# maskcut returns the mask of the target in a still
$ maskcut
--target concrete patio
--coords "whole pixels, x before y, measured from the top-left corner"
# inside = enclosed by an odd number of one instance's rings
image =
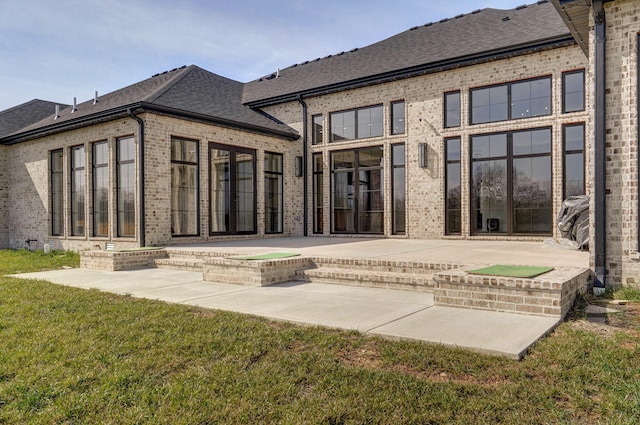
[[[304,324],[355,330],[384,337],[410,339],[458,347],[520,359],[537,340],[553,330],[561,318],[435,305],[433,292],[341,285],[319,282],[294,280],[267,286],[247,286],[205,281],[202,272],[149,268],[138,270],[113,271],[78,269],[22,274],[16,277],[43,279],[60,284],[83,288],[91,288],[139,297],[230,311]],[[274,238],[270,239],[233,241],[171,247],[171,251],[222,253],[262,254],[283,251],[309,256],[339,260],[359,258],[373,265],[377,261],[453,263],[463,265],[509,264],[547,266],[580,270],[588,268],[588,253],[547,247],[540,242],[503,242],[491,241],[316,238]]]

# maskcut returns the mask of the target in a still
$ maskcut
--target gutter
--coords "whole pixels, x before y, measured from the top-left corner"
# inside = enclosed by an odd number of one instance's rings
[[[250,101],[244,104],[252,108],[259,108],[297,100],[301,96],[305,98],[329,94],[345,90],[349,90],[429,74],[436,73],[463,67],[549,49],[568,46],[577,44],[571,33],[540,41],[534,44],[529,44],[511,47],[507,49],[499,49],[471,56],[460,58],[449,59],[432,63],[419,65],[399,70],[390,71],[375,75],[298,91],[267,98]]]
[[[130,117],[130,110],[143,110],[164,113],[171,115],[237,129],[242,129],[256,133],[269,135],[290,140],[298,139],[299,135],[284,130],[270,129],[256,125],[200,114],[143,102],[138,102],[108,110],[59,122],[46,126],[0,138],[0,144],[10,145],[56,134],[122,118]]]
[[[602,295],[606,288],[606,166],[606,123],[605,118],[606,106],[606,21],[603,0],[593,0],[593,15],[595,26],[595,123],[594,130],[595,135],[594,158],[595,169],[594,206],[595,234],[595,277],[593,291],[595,295]]]
[[[302,95],[299,95],[297,99],[302,106],[303,122],[303,134],[302,138],[303,146],[303,159],[302,164],[303,186],[303,236],[308,237],[308,187],[307,168],[308,158],[307,160],[308,152],[308,109],[307,105],[304,101]]]
[[[138,157],[139,169],[139,177],[140,181],[139,188],[139,213],[140,235],[139,239],[140,247],[144,247],[146,243],[145,236],[146,231],[145,212],[145,179],[144,142],[145,141],[144,134],[144,121],[139,117],[133,114],[131,108],[127,108],[127,113],[129,117],[138,122],[139,128],[139,141],[138,145],[139,151]]]

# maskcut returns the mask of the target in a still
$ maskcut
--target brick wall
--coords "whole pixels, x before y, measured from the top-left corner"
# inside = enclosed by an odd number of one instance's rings
[[[607,284],[614,288],[629,284],[640,288],[640,255],[638,251],[638,113],[637,103],[638,53],[637,38],[640,31],[640,3],[633,0],[621,0],[605,4],[607,42],[606,61],[606,182],[607,221],[606,225],[607,245]],[[595,65],[595,41],[592,32],[590,54],[591,67]],[[592,253],[592,266],[595,258]]]
[[[7,207],[6,201],[9,193],[7,182],[8,172],[6,162],[6,157],[8,149],[6,146],[0,146],[0,249],[8,247],[8,236]]]
[[[110,237],[104,238],[93,237],[90,197],[86,199],[85,222],[85,236],[70,236],[69,171],[69,161],[70,147],[84,144],[86,149],[85,184],[89,196],[91,174],[90,169],[91,143],[106,140],[110,145],[112,153],[110,159],[112,165],[115,160],[115,144],[117,138],[134,135],[137,131],[137,122],[127,118],[38,139],[6,147],[6,167],[10,190],[7,200],[7,223],[10,229],[7,245],[12,248],[23,248],[42,249],[45,243],[52,241],[55,249],[83,250],[87,249],[104,248],[106,242],[115,242],[118,248],[134,247],[138,245],[136,238],[117,238],[115,227],[115,185],[112,185],[109,197],[110,213]],[[64,149],[65,172],[64,176],[65,204],[64,237],[51,237],[50,200],[50,152],[56,149]],[[113,167],[110,179],[113,183],[115,179]],[[27,239],[35,240],[30,244],[25,243]]]
[[[301,155],[301,141],[291,141],[264,135],[188,121],[165,116],[145,114],[145,154],[146,170],[145,174],[146,206],[146,245],[155,246],[226,239],[265,237],[264,152],[283,153],[284,191],[284,225],[282,234],[265,236],[301,236],[302,232],[302,178],[295,177],[294,172],[295,156]],[[209,150],[209,142],[226,145],[244,147],[256,150],[257,228],[257,235],[233,236],[209,236]],[[171,237],[170,192],[170,141],[173,136],[199,141],[200,164],[199,168],[200,194],[200,237]]]
[[[469,135],[552,126],[553,200],[554,234],[559,237],[554,221],[562,201],[562,124],[584,122],[589,135],[589,106],[592,98],[588,95],[586,111],[567,114],[561,114],[562,71],[585,69],[588,75],[588,60],[577,45],[458,69],[305,99],[308,106],[309,122],[309,144],[311,144],[312,125],[310,116],[322,113],[324,120],[324,142],[309,148],[309,165],[313,153],[322,152],[324,161],[324,236],[330,235],[330,151],[375,146],[384,146],[385,236],[392,236],[390,160],[392,143],[406,143],[407,238],[439,238],[444,236],[444,138],[459,136],[462,142],[462,204],[463,217],[461,238],[471,238],[469,214],[469,185],[470,166],[469,153]],[[508,82],[548,75],[552,75],[552,115],[540,117],[469,126],[469,88]],[[384,137],[329,143],[330,124],[329,113],[372,105],[384,104]],[[457,90],[461,90],[461,127],[445,130],[443,123],[443,93]],[[403,99],[406,104],[406,132],[402,135],[390,135],[390,102]],[[295,101],[287,104],[264,108],[266,111],[285,123],[299,125],[300,120]],[[428,143],[428,168],[418,167],[418,143]],[[312,206],[312,178],[310,170],[308,175],[309,201]],[[309,213],[309,229],[313,229],[312,216]],[[533,239],[527,238],[509,237],[508,239]],[[494,239],[506,237],[487,236]]]

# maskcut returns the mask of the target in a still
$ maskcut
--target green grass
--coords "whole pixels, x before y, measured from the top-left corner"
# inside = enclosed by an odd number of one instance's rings
[[[60,269],[64,267],[79,267],[79,254],[69,251],[54,251],[48,254],[41,251],[31,251],[24,249],[19,250],[0,250],[0,276],[8,274],[34,272],[39,271]]]
[[[637,329],[619,329],[606,334],[564,323],[549,337],[541,341],[522,362],[414,342],[402,342],[366,337],[360,333],[299,326],[236,314],[53,285],[44,281],[24,280],[0,276],[0,424],[299,424],[357,424],[590,423],[635,424],[640,414],[640,336]],[[3,270],[23,269],[24,265],[14,265],[0,252]],[[57,268],[55,254],[40,266]]]

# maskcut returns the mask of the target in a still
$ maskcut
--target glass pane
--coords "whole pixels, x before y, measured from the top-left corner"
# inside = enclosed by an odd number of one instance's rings
[[[445,141],[446,145],[447,161],[457,161],[461,160],[461,143],[460,138],[453,138],[451,139],[446,139]]]
[[[125,163],[118,166],[118,228],[118,236],[135,236],[135,169],[133,163]]]
[[[360,109],[356,111],[358,125],[357,138],[365,138],[381,136],[383,127],[382,125],[383,121],[383,110],[382,106],[373,107]]]
[[[383,181],[383,171],[379,169],[359,171],[359,205],[358,203],[359,218],[358,229],[360,233],[382,233],[384,229],[383,213],[384,211],[384,202],[382,189]]]
[[[314,219],[313,217],[314,225],[314,233],[322,233],[323,231],[323,174],[319,173],[315,173],[313,177],[313,207]]]
[[[331,124],[332,136],[331,141],[351,140],[356,138],[355,115],[355,111],[348,111],[344,112],[331,113]]]
[[[134,160],[135,156],[135,152],[134,150],[135,146],[133,138],[128,138],[124,139],[118,139],[118,161],[122,162],[125,161],[130,161]]]
[[[565,146],[565,151],[582,151],[584,148],[584,125],[572,125],[564,127]]]
[[[323,170],[323,157],[322,153],[316,153],[318,154],[313,154],[313,171],[316,172],[322,172]]]
[[[94,168],[93,203],[93,224],[94,228],[93,231],[95,236],[108,236],[108,200],[109,178],[109,169],[105,166],[102,166]]]
[[[369,149],[363,149],[359,150],[359,167],[381,167],[383,164],[383,147],[376,147]]]
[[[277,233],[282,232],[283,218],[283,186],[282,163],[282,154],[265,153],[265,232],[270,233]]]
[[[472,177],[471,200],[472,214],[471,218],[472,222],[472,228],[475,233],[505,233],[507,229],[507,164],[506,160],[492,160],[488,161],[472,161]]]
[[[447,93],[445,96],[445,127],[447,128],[460,126],[460,92],[456,92],[454,93]]]
[[[312,144],[317,144],[322,143],[323,139],[323,115],[316,115],[312,117],[313,122],[312,139]]]
[[[253,154],[247,153],[241,153],[237,152],[236,158],[236,232],[251,232],[255,231],[255,216],[254,189],[255,185],[254,172],[254,159]]]
[[[395,144],[397,145],[392,145],[392,157],[393,165],[394,167],[399,166],[404,166],[405,164],[405,145],[403,144]]]
[[[354,222],[355,209],[354,198],[354,188],[353,184],[354,172],[349,170],[348,172],[337,172],[333,173],[332,201],[333,217],[333,232],[347,232],[351,233],[355,231]]]
[[[404,166],[394,167],[393,172],[393,229],[394,234],[404,233],[406,230],[406,203],[405,170]]]
[[[331,153],[332,163],[332,169],[337,170],[335,169],[355,168],[355,152],[351,150],[352,151],[347,151],[335,152]]]
[[[525,155],[545,153],[549,153],[551,150],[551,129],[541,129],[541,130],[514,132],[512,136],[513,144],[513,155]]]
[[[513,170],[513,229],[514,233],[551,233],[551,217],[544,216],[551,213],[552,192],[551,181],[551,156],[542,157],[522,158],[513,159]]]
[[[565,198],[569,196],[580,195],[584,194],[584,153],[576,153],[574,154],[567,154],[565,157],[565,195],[564,193]]]
[[[445,205],[446,211],[446,223],[447,227],[446,232],[448,234],[457,234],[461,232],[461,163],[452,163],[447,164],[446,193],[446,201]]]
[[[579,72],[564,74],[563,85],[564,107],[564,112],[568,112],[581,111],[585,109],[584,100],[584,71]]]
[[[212,148],[210,151],[210,212],[210,230],[212,233],[221,232],[227,232],[229,229],[230,217],[229,207],[230,209],[230,189],[229,185],[230,173],[230,152],[226,150]]]
[[[498,134],[479,136],[472,136],[472,159],[498,157],[504,157],[507,153],[507,134],[502,133]]]
[[[405,134],[405,102],[393,102],[392,105],[392,134]]]
[[[198,193],[197,180],[197,166],[185,164],[172,164],[171,171],[171,203],[172,235],[193,235],[197,234],[197,197]]]

